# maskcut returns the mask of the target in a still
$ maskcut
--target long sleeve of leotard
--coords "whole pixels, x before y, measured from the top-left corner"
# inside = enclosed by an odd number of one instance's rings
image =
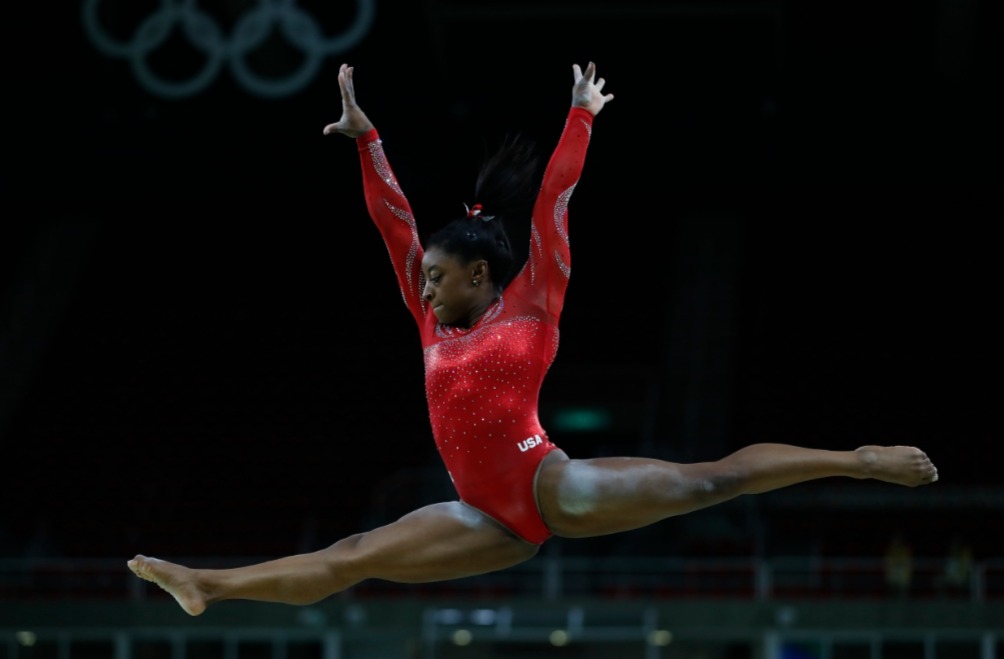
[[[562,134],[545,170],[533,210],[529,254],[524,270],[514,283],[513,292],[547,311],[554,319],[560,314],[571,266],[567,226],[568,222],[567,206],[583,168],[592,128],[593,115],[585,109],[572,107],[569,111]],[[423,253],[411,208],[391,168],[376,128],[357,138],[362,168],[365,198],[369,213],[385,241],[405,304],[421,328],[425,314],[424,303],[421,296],[422,289],[421,260]]]
[[[399,185],[386,157],[380,137],[374,128],[356,139],[361,161],[364,191],[368,212],[384,239],[398,282],[404,302],[421,328],[424,315],[424,305],[421,295],[423,284],[421,272],[421,260],[423,253],[411,207]]]
[[[543,308],[555,319],[560,314],[567,288],[571,265],[568,229],[568,204],[583,169],[591,134],[594,115],[585,109],[574,107],[568,113],[562,134],[545,170],[533,210],[529,256],[519,279],[523,285],[519,294]]]

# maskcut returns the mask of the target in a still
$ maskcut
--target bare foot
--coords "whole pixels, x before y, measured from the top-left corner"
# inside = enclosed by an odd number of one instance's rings
[[[195,582],[193,569],[158,559],[137,555],[131,560],[127,561],[128,567],[140,578],[154,583],[173,596],[186,613],[196,617],[205,611],[207,605],[205,596]]]
[[[933,483],[938,480],[938,471],[926,454],[918,448],[907,446],[862,446],[855,451],[865,466],[864,478],[870,478],[911,487]]]

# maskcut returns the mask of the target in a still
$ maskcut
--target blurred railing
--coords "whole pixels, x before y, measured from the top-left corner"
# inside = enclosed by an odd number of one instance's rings
[[[961,583],[946,580],[944,559],[914,559],[910,581],[901,591],[886,582],[885,564],[881,558],[830,558],[792,557],[756,558],[538,557],[523,564],[494,573],[429,584],[400,584],[376,580],[362,582],[341,596],[353,599],[394,596],[428,598],[463,596],[483,598],[536,597],[556,599],[564,597],[593,597],[615,599],[667,599],[698,596],[757,600],[799,598],[877,599],[903,597],[920,599],[949,598],[977,601],[1004,599],[1004,557],[978,561]],[[0,600],[32,601],[89,599],[140,600],[167,596],[159,588],[132,575],[122,559],[44,559],[0,559]],[[253,557],[209,561],[203,557],[180,561],[192,567],[233,567],[265,560]]]

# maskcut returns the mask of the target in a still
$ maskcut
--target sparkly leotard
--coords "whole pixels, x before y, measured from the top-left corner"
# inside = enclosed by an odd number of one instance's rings
[[[563,132],[547,166],[533,210],[529,256],[525,265],[503,292],[499,300],[469,329],[440,324],[421,296],[424,284],[421,268],[423,252],[412,211],[387,160],[379,135],[375,129],[357,138],[362,164],[364,188],[368,210],[384,239],[393,264],[404,301],[419,326],[424,353],[426,395],[435,442],[461,500],[499,521],[524,540],[539,545],[552,535],[541,518],[535,501],[533,483],[540,461],[554,448],[538,419],[538,395],[545,375],[552,363],[558,346],[558,323],[568,283],[570,257],[567,230],[567,206],[582,170],[591,133],[593,115],[580,107],[569,110]]]

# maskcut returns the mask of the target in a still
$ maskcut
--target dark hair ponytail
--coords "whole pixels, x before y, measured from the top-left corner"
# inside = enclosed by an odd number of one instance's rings
[[[518,133],[505,138],[500,146],[483,161],[474,188],[474,205],[468,208],[465,216],[453,220],[432,234],[427,241],[427,247],[438,247],[465,263],[480,259],[487,261],[495,286],[500,289],[507,285],[514,275],[514,265],[516,261],[508,235],[507,226],[517,219],[528,225],[539,184],[537,178],[539,159],[534,142]]]

